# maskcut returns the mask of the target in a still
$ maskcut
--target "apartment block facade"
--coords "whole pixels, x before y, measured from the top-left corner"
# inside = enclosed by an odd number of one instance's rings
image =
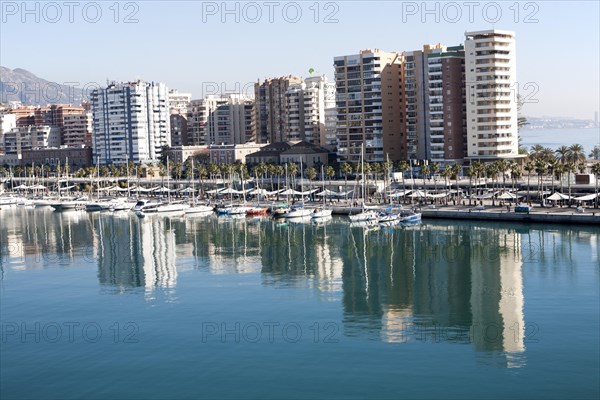
[[[481,31],[466,32],[465,51],[466,94],[467,116],[467,156],[471,159],[483,159],[513,158],[518,156],[518,131],[517,118],[515,36],[514,32],[493,29]]]
[[[61,144],[61,132],[58,127],[46,125],[31,125],[26,127],[17,127],[9,131],[4,134],[4,150],[6,154],[17,154],[19,159],[24,150],[31,150],[51,148],[58,148]]]
[[[464,65],[465,59],[463,46],[446,47],[442,46],[431,51],[427,57],[428,111],[426,117],[427,125],[426,129],[427,135],[425,143],[426,152],[423,158],[440,163],[462,163],[466,155],[466,101],[465,74]]]
[[[197,146],[211,144],[242,144],[255,141],[254,110],[254,101],[240,94],[230,94],[219,97],[209,96],[203,99],[191,100],[187,113],[188,127],[188,143]]]
[[[254,85],[255,93],[255,120],[254,136],[259,143],[271,143],[285,141],[287,134],[287,128],[288,120],[286,94],[291,85],[303,83],[300,77],[290,76],[268,79],[261,82],[260,80]]]
[[[62,144],[66,146],[82,146],[91,147],[92,143],[92,113],[84,111],[82,112],[65,115],[63,120],[62,137]]]
[[[328,82],[326,76],[307,77],[302,83],[291,84],[286,92],[286,110],[287,118],[284,139],[288,141],[304,141],[318,146],[334,148],[337,142],[335,135],[335,84]]]
[[[334,58],[336,88],[337,132],[337,152],[339,161],[359,162],[364,149],[364,160],[368,162],[383,162],[388,155],[391,160],[405,159],[407,152],[403,128],[404,112],[402,98],[402,70],[403,58],[401,54],[394,52],[386,52],[376,49],[374,50],[363,50],[358,54]]]
[[[92,140],[94,152],[94,159],[98,158],[101,164],[114,163],[124,163],[130,161],[137,163],[155,161],[160,158],[163,146],[170,145],[170,125],[168,88],[162,83],[138,81],[125,83],[112,83],[106,88],[94,90],[91,94],[91,101],[93,117],[93,131]]]

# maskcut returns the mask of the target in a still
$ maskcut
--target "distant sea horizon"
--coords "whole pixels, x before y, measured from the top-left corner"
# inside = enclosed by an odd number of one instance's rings
[[[583,146],[587,157],[594,147],[600,145],[600,128],[580,128],[532,129],[522,128],[519,133],[521,141],[520,145],[528,149],[537,144],[554,149],[554,150],[564,145],[569,146],[573,144],[579,144]]]

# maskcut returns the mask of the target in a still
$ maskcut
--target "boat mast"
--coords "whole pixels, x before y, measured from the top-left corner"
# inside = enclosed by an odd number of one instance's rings
[[[326,205],[326,198],[325,185],[324,172],[324,168],[322,164],[321,167],[321,176],[323,183],[323,207],[327,206]]]
[[[167,170],[167,187],[168,201],[169,205],[171,203],[170,190],[170,174],[169,159],[168,154],[166,158]]]
[[[365,193],[365,186],[364,165],[364,141],[361,145],[361,170],[362,190],[362,207],[364,211],[366,198]]]

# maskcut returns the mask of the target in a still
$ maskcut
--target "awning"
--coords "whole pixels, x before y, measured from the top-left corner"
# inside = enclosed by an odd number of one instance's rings
[[[556,201],[563,200],[567,200],[571,198],[570,196],[557,192],[555,192],[555,193],[545,199],[548,200]]]
[[[509,192],[506,192],[504,193],[498,197],[498,199],[502,199],[513,200],[523,197],[524,196],[519,196]]]
[[[575,197],[574,200],[579,201],[590,201],[595,199],[599,196],[598,195],[594,193],[595,194],[586,195],[578,197]]]

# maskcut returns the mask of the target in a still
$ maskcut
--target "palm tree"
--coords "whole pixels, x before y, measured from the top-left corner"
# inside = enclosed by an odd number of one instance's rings
[[[486,165],[486,174],[488,177],[492,179],[492,194],[493,192],[494,194],[494,183],[496,183],[496,188],[497,186],[497,177],[499,172],[499,168],[497,162],[493,162]],[[493,194],[492,196],[492,205],[495,206],[495,195]]]
[[[305,177],[311,181],[315,179],[317,175],[316,169],[315,168],[311,166],[312,167],[307,168],[304,173],[305,173]]]
[[[558,148],[555,152],[559,161],[564,164],[565,163],[566,163],[569,157],[570,151],[568,147],[563,145]]]
[[[477,172],[476,167],[473,163],[468,167],[467,172],[468,177],[469,175],[469,205],[472,205],[473,191],[473,177],[477,177]]]
[[[402,178],[403,188],[403,192],[406,193],[406,187],[405,183],[404,174],[409,168],[409,166],[408,162],[404,161],[400,161],[397,165],[396,168],[401,174]]]
[[[216,175],[218,175],[220,172],[219,166],[213,162],[210,162],[208,165],[207,169],[210,179],[213,180],[215,179]]]
[[[519,166],[516,162],[514,162],[514,161],[510,163],[510,171],[512,183],[512,188],[513,194],[515,191],[515,187],[516,181],[520,178],[522,174],[521,170]]]
[[[430,168],[428,164],[425,164],[420,167],[420,172],[424,182],[424,180],[429,178],[430,170]]]
[[[569,157],[573,163],[576,163],[580,161],[585,161],[585,155],[583,146],[579,144],[574,144],[569,147]]]
[[[600,163],[596,163],[592,166],[591,170],[594,175],[595,173],[595,191],[596,195],[595,204],[595,208],[598,208],[599,204],[599,195],[598,184],[600,172]]]
[[[509,167],[507,161],[503,159],[500,159],[495,162],[496,164],[497,172],[502,175],[503,183],[503,191],[505,191],[506,187],[506,173],[509,169]]]
[[[599,160],[600,160],[600,146],[595,146],[588,156],[590,159]]]
[[[329,165],[324,168],[324,173],[328,180],[329,185],[331,188],[331,180],[335,175],[335,169],[331,166]]]
[[[276,174],[277,176],[277,168],[278,166],[272,163],[270,163],[266,165],[266,173],[269,175],[270,179],[271,187],[271,191],[274,190],[273,178]],[[279,186],[279,181],[278,183],[278,188]]]
[[[177,162],[173,164],[172,172],[172,176],[174,179],[181,180],[182,172],[182,166],[181,162]]]
[[[577,164],[577,169],[578,169],[580,174],[584,174],[587,168],[587,164],[585,162],[581,162]]]
[[[461,198],[460,192],[459,181],[459,175],[462,168],[459,164],[453,164],[451,168],[452,168],[452,174],[456,181],[457,199],[459,203]]]
[[[274,175],[277,176],[277,190],[279,193],[280,188],[280,184],[281,178],[284,174],[285,172],[284,166],[271,164],[272,165],[274,165],[273,172]],[[279,194],[277,196],[279,199]]]
[[[287,165],[287,169],[288,175],[292,181],[292,185],[294,188],[295,184],[295,178],[297,174],[299,169],[297,164],[293,163],[288,163]]]
[[[198,164],[196,168],[200,184],[200,191],[203,196],[204,193],[204,180],[208,175],[208,171],[204,164]],[[194,179],[194,177],[191,178]]]
[[[341,164],[340,169],[341,172],[344,176],[345,182],[344,186],[344,190],[347,191],[346,188],[347,184],[348,174],[352,173],[352,168],[351,164],[345,162]]]
[[[564,172],[567,173],[568,184],[569,200],[569,206],[570,208],[572,204],[571,195],[571,173],[575,173],[576,169],[575,165],[571,160],[564,165]]]
[[[441,171],[441,175],[445,180],[445,184],[447,188],[449,185],[449,180],[453,175],[453,173],[454,171],[452,166],[448,165]]]
[[[552,187],[551,192],[554,192],[554,181],[556,168],[559,167],[558,160],[555,158],[553,158],[548,161],[548,169],[552,179]]]
[[[535,170],[538,176],[538,190],[540,195],[540,199],[544,198],[543,197],[543,178],[544,176],[547,171],[547,166],[546,162],[542,159],[538,159],[535,163]]]
[[[534,144],[530,149],[530,154],[533,159],[538,158],[538,157],[543,150],[545,148],[540,144]]]
[[[562,176],[564,172],[564,164],[560,163],[555,166],[554,167],[554,174],[553,178],[556,177],[559,181],[560,187],[560,189],[561,193],[563,191]]]
[[[535,170],[535,165],[532,160],[527,160],[524,165],[524,170],[527,171],[527,201],[529,204],[530,200],[530,180],[531,172]]]

